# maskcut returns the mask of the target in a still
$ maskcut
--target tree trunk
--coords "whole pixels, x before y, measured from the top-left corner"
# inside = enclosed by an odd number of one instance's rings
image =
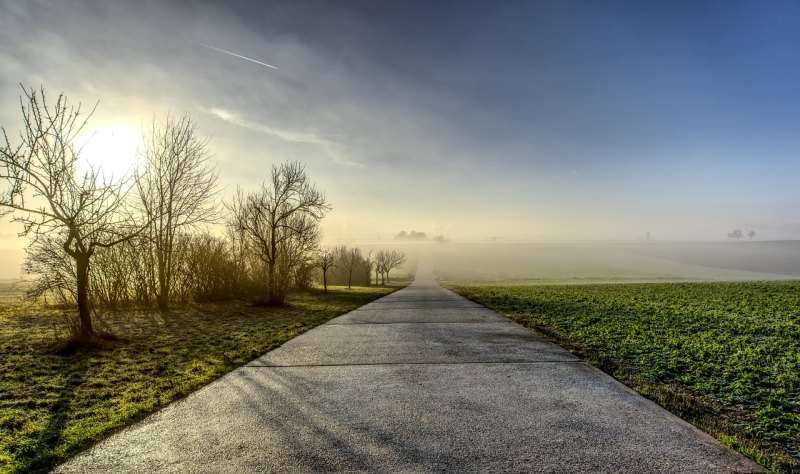
[[[157,302],[159,311],[163,313],[169,311],[168,297],[167,293],[162,288],[161,293],[157,297]]]
[[[169,287],[166,275],[165,263],[162,255],[159,253],[158,265],[159,277],[159,290],[157,296],[157,303],[160,312],[166,312],[169,308]]]
[[[159,236],[157,243],[155,244],[157,271],[158,269],[158,287],[156,293],[156,300],[160,312],[164,312],[168,311],[169,301],[169,276],[168,272],[169,260],[168,262],[169,255],[164,246],[167,245],[162,236]]]
[[[351,289],[352,271],[352,268],[349,272],[348,281],[348,289]]]
[[[93,328],[89,303],[89,294],[88,290],[89,282],[89,255],[79,255],[75,257],[77,270],[77,299],[80,322],[79,337],[83,339],[88,339],[96,335]]]
[[[279,301],[275,279],[275,262],[268,262],[268,304],[274,305],[283,302]]]
[[[268,266],[268,304],[275,305],[284,302],[278,299],[278,295],[277,286],[275,278],[275,267],[277,262],[278,254],[276,235],[277,226],[274,215],[273,213],[270,223],[270,236]]]
[[[327,274],[326,269],[323,269],[323,279],[324,293],[326,294],[328,293],[327,286]]]

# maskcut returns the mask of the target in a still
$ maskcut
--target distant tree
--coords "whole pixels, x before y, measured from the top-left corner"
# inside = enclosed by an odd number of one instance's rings
[[[437,243],[445,243],[449,241],[449,239],[443,235],[437,235],[433,240]]]
[[[365,280],[366,286],[370,286],[371,282],[371,273],[374,266],[373,251],[371,250],[366,257],[362,258],[363,273]]]
[[[386,284],[389,280],[389,274],[392,269],[400,268],[405,263],[406,259],[405,255],[401,252],[394,250],[379,250],[376,254],[375,258],[376,278],[376,285],[377,283],[377,273],[379,272],[381,276],[381,284]]]
[[[375,275],[375,284],[377,287],[380,283],[381,267],[381,252],[380,250],[377,252],[371,251],[369,255],[369,273],[367,276],[369,281],[371,278],[371,273],[374,269]]]
[[[328,282],[327,275],[330,269],[334,268],[335,258],[333,251],[326,249],[319,251],[316,257],[316,265],[322,272],[324,293],[328,293],[327,286]]]
[[[155,291],[158,306],[161,311],[168,311],[173,276],[176,265],[176,237],[179,232],[194,228],[198,224],[212,222],[215,218],[215,204],[213,200],[217,186],[217,172],[209,162],[211,156],[207,148],[208,140],[199,136],[194,123],[188,114],[178,119],[168,115],[160,124],[154,119],[151,132],[145,144],[144,154],[146,166],[137,183],[142,208],[150,223],[147,234],[151,241],[157,267],[157,287]]]
[[[374,266],[376,274],[376,285],[379,285],[379,274],[380,276],[380,284],[385,285],[385,270],[389,257],[389,252],[382,249],[377,251],[374,257]]]
[[[754,239],[757,235],[755,231],[753,230],[752,230],[747,233],[749,234],[747,234],[750,239],[750,240]]]
[[[4,142],[0,144],[0,207],[4,214],[12,213],[15,221],[23,224],[23,235],[31,237],[34,246],[51,247],[46,251],[55,258],[55,248],[59,248],[71,258],[75,273],[76,297],[79,321],[73,338],[85,340],[98,336],[93,326],[90,308],[90,265],[93,256],[98,249],[111,247],[134,238],[145,228],[142,224],[137,225],[125,204],[124,183],[112,184],[102,182],[100,171],[92,169],[78,177],[76,166],[80,151],[75,144],[76,138],[86,124],[91,112],[83,119],[80,105],[70,106],[64,94],[59,95],[54,105],[49,107],[43,88],[39,92],[23,89],[25,95],[20,98],[23,122],[18,144],[12,146],[5,129],[1,128]]]
[[[384,269],[386,276],[386,281],[389,282],[389,274],[392,269],[398,269],[404,265],[406,261],[406,257],[404,253],[394,250],[389,253],[386,265],[385,264]]]
[[[425,232],[418,232],[413,230],[409,232],[402,231],[395,236],[395,239],[400,240],[425,240],[428,238]]]
[[[360,248],[350,248],[344,245],[336,248],[336,256],[337,266],[342,270],[348,274],[348,289],[351,289],[353,272],[364,261]]]
[[[280,165],[273,165],[270,180],[262,185],[261,190],[245,195],[240,189],[229,207],[234,234],[239,233],[244,236],[245,243],[266,266],[266,284],[260,301],[269,304],[282,304],[285,299],[287,283],[291,276],[285,273],[279,274],[278,270],[285,272],[291,270],[291,266],[319,237],[318,223],[331,208],[324,195],[311,184],[303,165],[298,162],[288,162]]]
[[[727,234],[729,238],[733,238],[738,240],[741,239],[744,235],[742,231],[738,229],[736,229],[729,233]]]

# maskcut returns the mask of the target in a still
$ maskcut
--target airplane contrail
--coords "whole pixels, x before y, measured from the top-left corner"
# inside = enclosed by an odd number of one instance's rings
[[[256,63],[263,66],[275,69],[279,69],[278,67],[247,57],[228,51],[219,48],[203,43],[192,41],[194,43],[201,46],[220,52],[227,54]]]

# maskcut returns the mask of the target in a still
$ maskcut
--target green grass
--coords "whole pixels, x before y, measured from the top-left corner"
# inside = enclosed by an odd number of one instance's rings
[[[184,306],[162,316],[156,311],[125,311],[101,317],[123,340],[103,349],[61,356],[49,350],[57,339],[65,340],[66,334],[60,312],[0,295],[0,455],[0,472],[42,471],[93,443],[306,331],[337,316],[393,291],[396,288],[333,288],[328,295],[315,291],[289,296],[289,306],[277,308],[256,307],[240,302]]]
[[[589,360],[620,380],[760,463],[777,472],[800,472],[800,282],[668,283],[514,286],[451,285],[454,290],[548,335],[559,343]]]

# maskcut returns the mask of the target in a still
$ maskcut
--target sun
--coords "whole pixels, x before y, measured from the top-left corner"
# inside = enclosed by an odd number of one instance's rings
[[[79,157],[76,166],[76,172],[79,177],[85,176],[89,171],[95,171],[100,179],[107,183],[119,183],[128,180],[134,173],[137,163],[138,157],[143,145],[143,137],[140,129],[129,125],[116,124],[97,128],[79,137],[78,142]]]

